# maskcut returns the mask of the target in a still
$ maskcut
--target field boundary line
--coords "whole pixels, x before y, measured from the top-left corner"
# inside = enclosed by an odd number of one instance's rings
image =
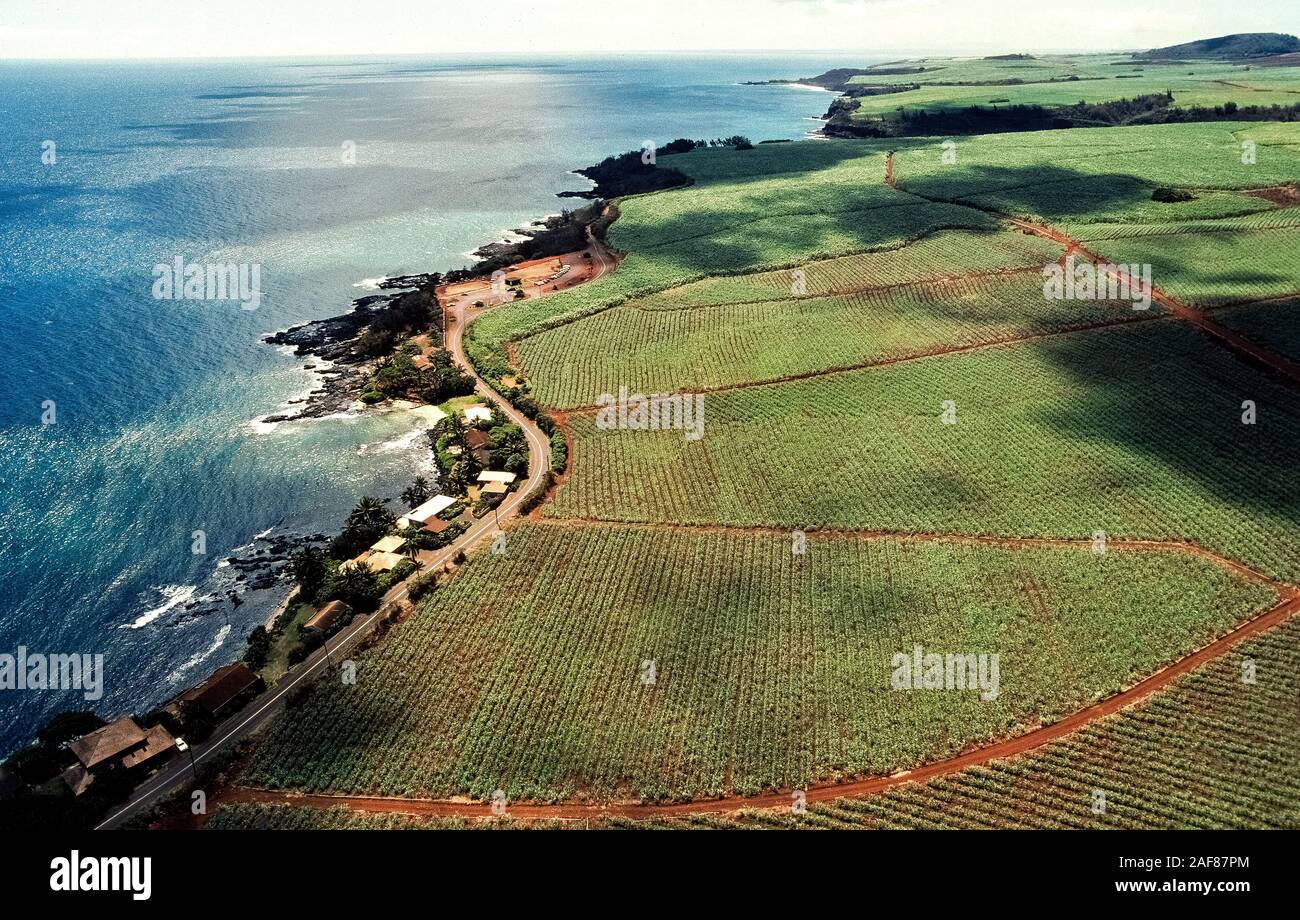
[[[901,784],[929,780],[1001,759],[1025,754],[1140,702],[1199,667],[1227,653],[1243,641],[1279,626],[1300,611],[1300,596],[1293,593],[1222,636],[1158,670],[1127,689],[1058,720],[1018,736],[997,741],[948,758],[889,775],[807,787],[803,792],[807,803],[877,795]],[[629,801],[598,803],[523,804],[507,806],[503,817],[527,821],[620,817],[636,819],[790,808],[795,790],[790,789],[750,796],[729,796],[672,803],[648,803]],[[491,804],[463,799],[425,799],[310,793],[242,786],[232,788],[218,798],[216,805],[244,803],[294,805],[323,809],[342,807],[357,811],[431,817],[496,818]]]
[[[1300,384],[1300,365],[1274,351],[1219,323],[1203,310],[1189,305],[1152,284],[1150,291],[1153,300],[1171,313],[1174,318],[1186,321],[1234,351],[1251,358],[1294,384]],[[1049,225],[1013,218],[1012,223],[1026,231],[1050,239],[1067,246],[1067,252],[1078,252],[1099,267],[1112,265],[1109,261],[1101,257],[1067,234]],[[1109,277],[1120,278],[1113,267],[1105,272]]]
[[[809,525],[802,529],[809,540],[829,540],[841,538],[942,543],[960,543],[1011,548],[1026,547],[1091,549],[1093,542],[1090,537],[1018,536],[930,531],[904,531]],[[1131,551],[1166,551],[1196,556],[1208,560],[1245,578],[1267,586],[1284,596],[1300,596],[1300,586],[1257,570],[1239,560],[1224,556],[1195,541],[1108,537],[1106,543],[1108,550],[1115,548]],[[686,530],[704,533],[756,533],[788,538],[791,529],[787,527],[714,523],[635,522],[598,518],[549,516],[539,520],[544,526],[585,528],[594,527],[615,527],[652,530]]]
[[[1169,314],[1159,313],[1146,316],[1128,316],[1122,319],[1102,320],[1045,332],[1021,335],[961,346],[941,346],[936,349],[918,353],[820,369],[758,380],[672,391],[676,394],[687,395],[720,393],[781,384],[855,372],[1006,347],[1075,334],[1083,334],[1139,324],[1173,320]],[[562,407],[567,414],[593,414],[600,408],[596,403],[587,405]]]

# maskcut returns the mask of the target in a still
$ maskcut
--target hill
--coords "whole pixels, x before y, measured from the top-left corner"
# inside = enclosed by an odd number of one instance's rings
[[[1300,51],[1300,41],[1295,36],[1281,33],[1238,33],[1230,35],[1190,42],[1151,50],[1133,55],[1135,59],[1150,60],[1165,60],[1179,58],[1214,58],[1218,59],[1267,56]]]

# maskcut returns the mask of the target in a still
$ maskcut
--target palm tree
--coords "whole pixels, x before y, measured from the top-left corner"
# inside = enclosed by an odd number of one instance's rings
[[[416,478],[413,484],[404,491],[401,496],[408,508],[415,508],[429,500],[432,496],[432,491],[428,482],[424,477],[420,476]]]

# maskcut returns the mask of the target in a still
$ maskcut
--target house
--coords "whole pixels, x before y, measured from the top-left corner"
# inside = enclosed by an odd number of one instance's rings
[[[141,769],[157,765],[174,754],[177,749],[175,740],[163,726],[155,725],[146,732],[130,717],[125,717],[69,742],[68,749],[77,760],[62,772],[62,777],[74,795],[81,795],[93,782],[98,773],[116,766],[129,770]]]
[[[176,741],[162,725],[154,725],[145,732],[145,744],[122,757],[122,765],[128,769],[147,766],[151,762],[170,755],[176,751]]]
[[[144,745],[146,738],[145,733],[131,717],[125,717],[87,734],[69,743],[68,748],[86,770],[92,770],[111,762],[129,752]]]
[[[491,440],[487,433],[476,429],[471,429],[466,432],[466,442],[479,465],[486,466],[491,462],[490,450]]]
[[[408,558],[404,556],[390,552],[372,552],[365,563],[373,572],[386,572],[391,571]]]
[[[491,422],[493,417],[491,409],[482,405],[467,406],[462,412],[467,423],[471,425],[481,422]]]
[[[341,619],[353,613],[351,606],[340,600],[333,600],[321,607],[303,626],[303,630],[324,630],[328,629]]]
[[[367,567],[367,563],[371,554],[368,549],[352,559],[340,563],[339,568],[339,572],[346,572],[361,567]]]
[[[506,494],[509,490],[508,486],[504,483],[499,481],[492,481],[487,483],[482,487],[481,492],[484,495],[495,495]]]
[[[440,518],[435,517],[428,520],[425,524],[424,528],[427,532],[435,534],[441,533],[450,527],[450,522]]]
[[[70,789],[74,796],[81,796],[94,781],[94,775],[87,770],[81,763],[77,762],[62,771],[61,776],[65,783]]]
[[[183,704],[192,704],[216,720],[238,708],[237,703],[243,694],[261,684],[261,679],[246,663],[238,662],[217,669],[209,678],[202,683],[183,692],[177,699]]]
[[[396,535],[389,535],[376,542],[371,548],[372,553],[391,553],[400,554],[407,544],[405,539]]]
[[[476,479],[482,483],[497,482],[505,484],[513,483],[517,478],[516,474],[499,471],[488,471],[481,472]]]
[[[399,528],[403,528],[411,526],[424,526],[427,530],[430,521],[437,519],[437,515],[456,503],[456,499],[445,495],[438,495],[422,504],[399,519],[397,523]]]
[[[432,363],[428,357],[422,354],[414,357],[411,364],[419,370],[426,370],[432,367]]]

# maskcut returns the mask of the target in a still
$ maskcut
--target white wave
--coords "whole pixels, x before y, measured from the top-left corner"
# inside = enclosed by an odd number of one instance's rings
[[[251,421],[245,425],[243,430],[249,434],[260,435],[267,434],[275,430],[280,426],[281,422],[267,422],[262,417]]]
[[[197,653],[190,657],[185,663],[169,674],[168,681],[174,683],[180,680],[184,674],[203,662],[217,651],[224,643],[231,633],[233,627],[229,624],[224,624],[216,635],[213,642],[206,650]]]
[[[409,451],[414,448],[419,441],[425,434],[424,429],[417,428],[401,436],[386,441],[361,446],[358,450],[358,455],[367,455],[373,452],[379,454]]]
[[[353,287],[369,290],[381,290],[382,283],[390,279],[386,276],[379,276],[381,277],[363,279],[359,282],[354,283]]]
[[[160,592],[164,600],[162,604],[143,613],[132,624],[128,624],[123,628],[139,629],[153,622],[164,615],[170,610],[191,600],[197,591],[197,585],[168,585],[155,589]]]
[[[306,385],[281,404],[275,412],[254,419],[244,425],[241,430],[246,434],[263,435],[275,431],[285,422],[306,421],[310,420],[296,417],[296,413],[301,410],[311,395],[319,390],[324,377],[324,372],[333,368],[334,362],[318,357],[312,356],[308,359],[315,365],[309,370],[305,368],[296,368],[293,372],[307,374],[309,379]],[[292,417],[274,422],[266,421],[269,415],[282,415],[294,412]],[[284,346],[290,350],[286,354],[293,355],[293,347]]]

